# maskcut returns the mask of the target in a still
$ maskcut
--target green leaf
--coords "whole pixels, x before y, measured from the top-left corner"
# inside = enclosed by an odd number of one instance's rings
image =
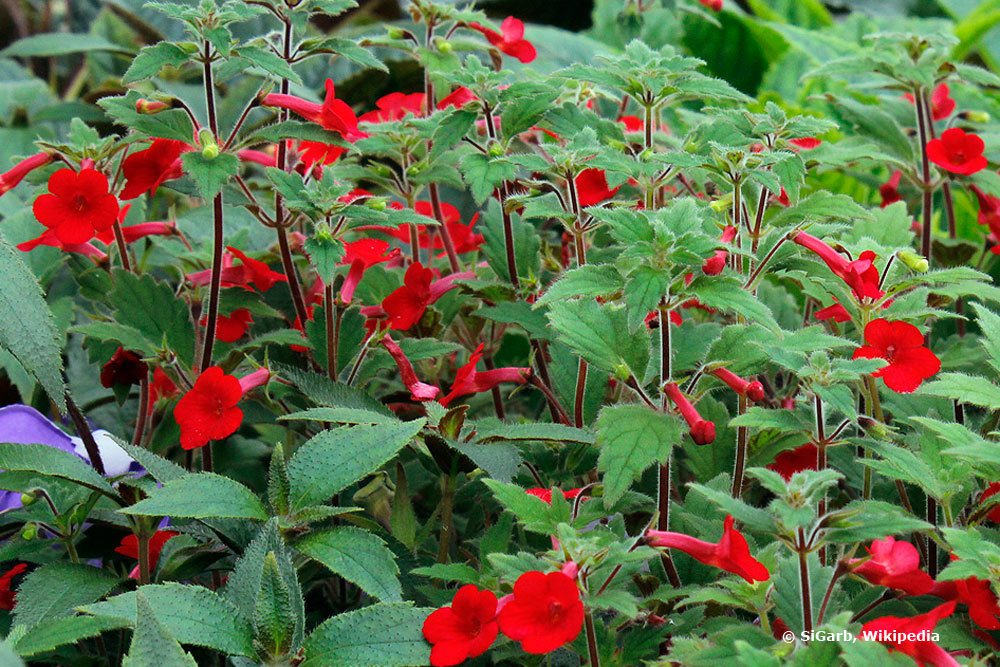
[[[424,418],[415,421],[388,425],[361,425],[328,430],[312,438],[298,449],[289,462],[288,472],[291,489],[291,502],[294,509],[300,509],[310,505],[324,502],[365,475],[379,468],[388,461],[417,435],[425,424]]]
[[[1,51],[0,56],[5,57],[40,57],[57,56],[78,53],[109,51],[128,53],[129,50],[97,35],[59,32],[61,33],[41,33],[20,39]]]
[[[407,604],[393,603],[375,605],[332,617],[317,627],[305,642],[305,660],[301,667],[374,667],[418,667],[429,663],[430,646],[424,639],[422,633],[423,622],[433,609],[411,607]]]
[[[481,442],[473,443],[452,440],[448,440],[448,445],[465,456],[494,479],[506,482],[511,482],[523,461],[518,448],[510,444],[497,442],[489,444],[485,444]]]
[[[526,530],[541,534],[554,534],[557,525],[561,522],[569,522],[571,519],[568,506],[565,502],[558,504],[549,505],[536,496],[526,493],[525,489],[517,485],[504,483],[494,480],[484,479],[483,483],[488,487],[505,510],[515,516]]]
[[[285,616],[291,620],[292,627],[291,644],[296,650],[304,640],[305,617],[304,603],[296,570],[290,553],[280,533],[276,517],[264,525],[236,563],[223,591],[223,597],[235,606],[245,618],[254,618],[258,605],[258,593],[261,589],[261,583],[265,576],[266,562],[268,556],[273,555],[278,575],[281,579],[283,588],[288,594],[289,608]]]
[[[22,444],[0,443],[0,470],[9,471],[26,471],[73,481],[96,491],[115,496],[115,493],[108,481],[80,458],[71,453],[40,444]]]
[[[45,653],[64,645],[73,644],[83,639],[95,637],[105,632],[127,627],[129,623],[123,619],[102,617],[80,616],[71,616],[41,623],[30,629],[15,642],[15,650],[22,656],[28,657]]]
[[[597,420],[597,443],[600,449],[598,468],[603,475],[605,508],[613,506],[650,465],[668,461],[672,447],[680,441],[682,432],[676,417],[654,411],[642,405],[619,405],[603,408]]]
[[[270,656],[285,656],[292,648],[293,635],[297,629],[295,621],[289,622],[293,605],[292,594],[280,573],[276,553],[270,550],[263,559],[263,569],[259,587],[257,592],[253,617],[256,643],[262,646],[265,653]],[[301,592],[296,590],[297,597],[301,600]]]
[[[379,537],[359,528],[346,526],[310,534],[294,544],[295,548],[323,565],[332,572],[341,576],[382,602],[393,602],[402,601],[402,589],[398,579],[399,571],[393,554]]]
[[[152,491],[149,497],[120,511],[126,514],[150,516],[163,516],[204,519],[209,518],[237,518],[266,520],[268,515],[260,499],[249,489],[235,480],[212,473],[193,473],[181,478],[167,482],[163,486]]]
[[[563,301],[552,304],[548,317],[559,338],[590,363],[607,372],[616,372],[623,363],[634,376],[642,378],[648,361],[650,345],[648,331],[642,330],[630,333],[627,326],[625,309],[609,304],[600,304],[593,300]]]
[[[513,178],[517,170],[515,164],[503,158],[491,158],[478,152],[470,153],[463,157],[460,164],[463,177],[469,187],[474,200],[478,205],[482,205],[494,190],[504,181]]]
[[[256,46],[243,46],[236,51],[236,55],[248,61],[253,65],[263,70],[277,79],[287,79],[295,83],[301,83],[301,79],[291,66],[275,53]]]
[[[155,665],[159,667],[197,667],[194,658],[185,651],[169,631],[157,618],[141,589],[136,594],[136,624],[128,654],[123,658],[122,667],[141,667]]]
[[[139,331],[154,349],[160,349],[164,343],[185,363],[193,364],[194,350],[194,333],[187,306],[184,301],[178,298],[168,283],[156,281],[148,274],[139,276],[125,270],[116,270],[113,274],[114,286],[110,295],[110,302],[114,308],[117,323]]]
[[[547,289],[543,295],[535,302],[535,308],[551,303],[577,297],[604,297],[621,290],[624,282],[619,272],[611,265],[588,264],[567,271]]]
[[[142,48],[136,56],[122,78],[122,84],[133,83],[154,77],[165,67],[179,67],[188,62],[190,58],[189,54],[173,43],[167,42],[160,42],[154,45]]]
[[[128,350],[139,352],[143,356],[154,356],[157,349],[144,335],[141,331],[133,327],[115,322],[95,322],[73,327],[69,331],[82,334],[95,341],[106,341],[118,343],[122,347]]]
[[[202,586],[167,583],[158,585],[147,585],[140,588],[153,613],[165,629],[181,643],[207,647],[228,655],[255,656],[252,631],[249,623],[232,604],[226,601],[216,593]],[[82,607],[81,612],[102,618],[116,619],[134,627],[136,623],[136,592],[128,592],[98,603]]]
[[[194,133],[194,128],[188,114],[180,109],[173,109],[154,114],[141,114],[136,109],[136,104],[141,97],[137,91],[131,90],[124,96],[102,98],[96,102],[117,124],[134,131],[154,137],[177,140],[190,144]]]
[[[29,628],[43,621],[72,615],[76,607],[94,602],[107,594],[122,581],[107,571],[86,565],[63,562],[53,562],[36,569],[25,578],[18,589],[14,618],[14,624]]]
[[[343,424],[394,424],[400,421],[397,417],[385,415],[381,413],[357,408],[317,407],[280,416],[278,421],[288,421],[301,420]]]
[[[451,113],[441,120],[435,129],[432,139],[433,145],[428,157],[432,161],[438,158],[464,138],[475,124],[478,114],[474,112],[458,110]]]
[[[1000,387],[985,378],[955,373],[943,373],[938,375],[934,381],[925,384],[920,387],[919,393],[949,398],[976,405],[986,407],[992,410],[1000,409]]]
[[[119,445],[127,454],[137,462],[154,478],[159,482],[164,483],[183,477],[189,473],[186,469],[142,447],[135,446],[114,437],[115,443]]]
[[[352,40],[344,38],[332,37],[327,37],[315,42],[310,40],[303,44],[304,51],[336,54],[364,67],[386,72],[390,72],[387,66],[378,59],[367,49],[360,46]],[[341,4],[346,8],[357,4],[345,2]],[[324,12],[332,15],[332,12]]]
[[[359,389],[345,384],[332,381],[327,376],[302,370],[297,368],[278,364],[274,366],[281,377],[291,382],[306,396],[313,402],[319,405],[338,408],[355,409],[381,414],[389,418],[396,419],[394,414],[383,404]]]
[[[886,535],[899,534],[932,529],[930,524],[907,513],[902,509],[891,503],[872,500],[858,500],[847,504],[835,514],[844,513],[843,518],[834,519],[824,538],[831,542],[849,543],[880,539]]]
[[[983,335],[980,343],[989,355],[990,363],[994,369],[1000,372],[1000,317],[979,303],[972,303],[977,315],[976,321]]]
[[[207,201],[212,199],[220,192],[227,181],[239,172],[239,161],[236,156],[228,153],[222,153],[211,159],[205,157],[201,152],[191,151],[183,154],[182,159],[184,172],[193,179],[203,199]]]
[[[768,307],[750,292],[744,289],[740,280],[722,276],[703,277],[694,280],[688,288],[704,305],[726,312],[732,312],[744,316],[750,324],[759,324],[777,333],[779,327]]]
[[[66,412],[65,389],[62,377],[61,337],[57,332],[52,313],[36,280],[23,259],[23,255],[4,240],[0,238],[0,280],[4,284],[0,294],[0,347],[10,353],[28,373],[32,375],[62,412]]]
[[[502,109],[500,127],[505,137],[513,137],[529,129],[540,121],[542,117],[552,106],[559,93],[558,88],[530,81],[516,82],[501,92]]]
[[[545,442],[568,443],[593,444],[595,439],[593,434],[585,430],[560,424],[541,422],[533,423],[513,424],[485,419],[477,423],[477,429],[476,442],[485,443],[501,441],[522,442]]]

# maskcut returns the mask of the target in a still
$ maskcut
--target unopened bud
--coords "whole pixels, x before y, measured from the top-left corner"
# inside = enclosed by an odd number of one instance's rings
[[[968,110],[970,111],[965,111],[959,114],[959,118],[972,122],[982,124],[990,122],[991,118],[990,114],[987,112],[979,110]]]
[[[899,260],[910,269],[916,272],[923,273],[929,271],[929,264],[927,259],[921,255],[909,250],[904,250],[897,253]]]
[[[723,213],[732,208],[732,203],[733,195],[729,193],[718,199],[711,201],[709,205],[712,209],[714,211],[718,213]]]
[[[380,211],[386,210],[387,206],[386,200],[383,198],[370,198],[365,202],[365,206],[373,210]]]
[[[858,421],[859,426],[864,430],[866,434],[875,438],[880,439],[887,437],[889,434],[889,430],[885,425],[878,421],[866,416],[859,416]]]
[[[396,27],[389,27],[387,31],[389,38],[396,40],[403,39],[405,36],[405,32],[403,29]]]
[[[22,506],[28,506],[34,503],[37,499],[37,495],[33,492],[26,492],[22,493],[20,499]]]
[[[20,535],[21,538],[26,541],[30,541],[34,539],[37,535],[38,531],[37,525],[33,523],[27,523],[22,529]]]
[[[136,103],[136,112],[145,115],[152,115],[171,108],[171,105],[165,102],[155,100],[139,99]]]
[[[448,54],[452,53],[454,49],[453,45],[448,41],[444,39],[438,39],[435,43],[438,49],[441,53]]]
[[[215,159],[220,153],[219,147],[211,130],[204,129],[199,132],[199,142],[202,147],[202,153],[203,157],[209,160]]]
[[[504,148],[500,143],[494,142],[489,145],[488,150],[489,155],[493,157],[501,157],[504,153]]]

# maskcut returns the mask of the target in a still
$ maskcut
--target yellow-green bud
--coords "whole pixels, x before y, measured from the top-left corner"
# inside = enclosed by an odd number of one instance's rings
[[[489,155],[493,157],[501,157],[504,153],[504,149],[502,145],[498,142],[494,142],[489,145],[488,150]]]
[[[366,206],[373,210],[379,211],[383,211],[387,209],[387,204],[384,198],[371,198],[366,201]]]
[[[909,250],[904,250],[897,253],[897,257],[910,269],[916,272],[921,273],[927,272],[929,268],[929,264],[927,259],[921,255]]]
[[[443,39],[439,39],[435,42],[438,49],[441,53],[448,54],[452,53],[454,49],[453,45],[448,41]]]
[[[29,523],[24,526],[21,531],[20,535],[22,539],[26,541],[30,541],[34,539],[37,535],[38,531],[37,525],[33,523]]]
[[[404,30],[400,28],[396,27],[389,27],[387,31],[389,38],[396,40],[404,38],[405,34]]]
[[[969,110],[960,114],[960,117],[971,122],[982,124],[988,123],[991,119],[990,113],[979,110]]]
[[[37,501],[37,496],[32,492],[26,492],[21,494],[21,498],[20,498],[22,506],[28,506],[32,504]]]
[[[709,204],[713,211],[719,213],[723,213],[731,209],[733,196],[731,192],[718,199],[711,201]]]
[[[199,142],[202,147],[202,154],[206,159],[211,160],[217,157],[220,153],[219,147],[211,130],[203,129],[199,133]]]

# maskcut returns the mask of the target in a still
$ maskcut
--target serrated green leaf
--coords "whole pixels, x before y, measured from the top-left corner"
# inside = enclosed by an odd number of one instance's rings
[[[392,553],[380,538],[359,528],[345,526],[311,534],[295,543],[295,548],[323,565],[332,572],[341,576],[382,602],[396,602],[402,600],[402,589],[398,579],[399,570]]]
[[[169,631],[157,618],[141,589],[136,593],[136,624],[128,654],[123,658],[122,667],[142,667],[154,665],[158,667],[197,667],[194,658],[185,651]]]
[[[142,48],[136,56],[122,78],[122,84],[133,83],[154,77],[165,67],[179,67],[189,61],[190,57],[187,53],[175,44],[168,42],[161,42]]]
[[[182,158],[184,173],[190,176],[198,188],[201,197],[207,201],[211,200],[220,193],[225,183],[239,172],[239,160],[235,155],[224,153],[210,159],[205,157],[201,152],[195,151],[183,153]]]
[[[647,468],[655,463],[665,463],[669,458],[672,447],[680,441],[682,431],[676,418],[640,405],[620,405],[603,408],[597,420],[597,444],[600,449],[597,468],[603,474],[605,507],[611,507],[618,501]]]
[[[117,618],[82,616],[72,616],[43,622],[30,629],[15,642],[15,650],[22,656],[29,657],[45,653],[64,645],[73,644],[83,639],[95,637],[104,632],[128,627],[128,621]]]
[[[301,667],[374,667],[418,667],[429,663],[430,645],[424,640],[421,629],[424,621],[433,609],[411,607],[406,604],[393,603],[375,605],[332,617],[317,627],[304,644],[306,658]]]
[[[19,586],[14,618],[15,624],[29,628],[43,621],[72,615],[76,607],[94,602],[107,594],[122,581],[107,571],[86,565],[54,561],[31,572]]]
[[[176,296],[169,284],[157,281],[149,274],[140,276],[123,270],[116,270],[113,274],[113,288],[109,299],[115,310],[116,322],[140,332],[154,349],[159,349],[164,341],[181,360],[189,364],[193,363],[194,351],[194,332],[186,304]]]
[[[164,516],[188,518],[236,518],[266,520],[268,515],[260,499],[249,489],[235,480],[212,473],[193,473],[181,478],[166,482],[163,486],[152,491],[149,497],[129,507],[121,509],[121,513],[148,516]]]
[[[0,51],[0,57],[39,57],[58,56],[77,53],[108,51],[128,53],[129,50],[106,39],[97,35],[74,33],[55,32],[51,33],[41,33],[22,38]]]
[[[115,496],[114,491],[107,480],[81,459],[73,454],[43,444],[22,444],[0,443],[0,470],[11,471],[28,471],[72,481],[108,495]]]
[[[603,305],[591,300],[563,301],[552,304],[548,317],[559,338],[590,363],[607,372],[616,372],[622,363],[628,368],[633,376],[642,377],[648,361],[650,345],[648,331],[642,330],[630,333],[627,326],[625,309],[608,304]]]

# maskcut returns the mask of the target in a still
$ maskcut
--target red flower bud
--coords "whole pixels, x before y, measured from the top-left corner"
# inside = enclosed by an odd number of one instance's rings
[[[713,422],[703,419],[687,398],[680,390],[676,383],[669,383],[664,387],[664,391],[688,424],[691,436],[696,444],[703,445],[712,443],[715,438],[715,426]]]
[[[49,163],[53,160],[52,156],[47,153],[38,153],[19,162],[9,170],[0,176],[0,196],[1,196],[15,187],[32,171]]]
[[[710,373],[729,386],[732,390],[741,395],[745,396],[752,401],[757,402],[761,401],[765,398],[765,394],[763,386],[761,382],[755,380],[751,381],[743,379],[725,368],[717,368]]]

